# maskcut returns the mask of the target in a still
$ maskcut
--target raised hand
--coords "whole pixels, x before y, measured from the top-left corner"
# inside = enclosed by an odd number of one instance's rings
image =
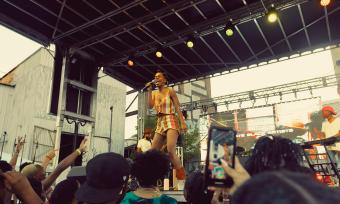
[[[231,168],[225,160],[221,160],[222,164],[222,166],[227,174],[233,179],[234,183],[230,190],[230,194],[232,194],[246,181],[250,178],[250,176],[249,174],[244,168],[241,164],[238,158],[239,157],[235,157],[235,168]]]
[[[21,137],[18,137],[17,141],[18,141],[16,145],[15,152],[18,153],[20,152],[25,143],[25,138]]]
[[[56,151],[57,153],[58,149],[51,149],[45,156],[49,159],[52,160],[56,155]]]
[[[145,84],[145,87],[147,87],[147,90],[152,90],[152,88],[153,82],[149,82]]]
[[[78,149],[82,152],[86,152],[87,144],[86,144],[88,139],[85,137],[80,144]]]

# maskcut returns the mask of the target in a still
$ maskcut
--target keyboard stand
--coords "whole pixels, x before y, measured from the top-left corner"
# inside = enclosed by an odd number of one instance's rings
[[[331,177],[337,179],[336,183],[338,184],[340,180],[340,174],[336,164],[331,155],[332,154],[328,148],[328,146],[329,146],[335,143],[338,139],[334,140],[334,142],[329,142],[329,138],[326,139],[317,141],[315,141],[302,143],[301,145],[306,161],[310,167],[314,172],[322,177],[322,181],[325,183],[330,183],[330,181],[326,179]],[[321,153],[317,151],[316,145],[323,147],[325,151]]]

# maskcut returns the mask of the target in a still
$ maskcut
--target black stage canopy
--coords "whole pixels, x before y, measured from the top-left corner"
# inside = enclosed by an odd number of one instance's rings
[[[93,56],[106,73],[134,88],[141,88],[146,82],[151,80],[155,71],[159,69],[164,71],[168,76],[170,83],[174,83],[192,79],[260,63],[283,57],[301,53],[305,51],[328,46],[339,46],[340,36],[340,0],[332,0],[330,6],[322,7],[319,0],[176,0],[33,0],[0,0],[0,23],[20,33],[45,45],[52,43],[77,50],[82,50]],[[273,4],[279,12],[279,20],[274,24],[267,23],[264,13]],[[231,18],[235,25],[234,34],[231,38],[225,35],[224,27]],[[193,48],[187,48],[185,42],[190,37],[195,37],[195,43]],[[128,57],[133,57],[136,66],[130,67],[126,66]],[[155,57],[155,49],[161,49],[163,54],[162,58]]]

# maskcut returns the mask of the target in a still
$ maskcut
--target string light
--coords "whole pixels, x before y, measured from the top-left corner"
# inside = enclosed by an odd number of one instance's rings
[[[188,40],[186,42],[187,47],[189,48],[193,48],[194,46],[194,39],[192,37],[188,38]]]
[[[161,51],[156,51],[156,53],[155,54],[157,58],[161,58],[163,56]]]
[[[269,9],[266,15],[267,19],[269,23],[275,23],[278,19],[278,14],[277,10],[273,7]]]
[[[129,67],[135,66],[134,65],[134,61],[132,59],[128,59],[127,63]]]
[[[226,36],[230,37],[233,36],[234,32],[234,26],[231,21],[228,21],[225,28],[225,32]]]
[[[328,6],[330,4],[331,0],[320,0],[320,5],[324,7]]]

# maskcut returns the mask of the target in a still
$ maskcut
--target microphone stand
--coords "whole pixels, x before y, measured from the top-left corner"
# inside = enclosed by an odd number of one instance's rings
[[[2,147],[1,148],[0,159],[2,159],[3,150],[5,141],[6,141],[7,132],[5,131],[4,130],[3,136]]]
[[[35,162],[37,150],[39,146],[38,140],[36,138],[36,146],[34,151],[33,164]]]
[[[110,127],[109,142],[109,146],[108,150],[110,150],[107,152],[111,152],[111,148],[112,138],[112,125],[113,111],[113,106],[111,106],[110,109],[111,114],[110,119]]]
[[[136,95],[129,105],[126,109],[125,112],[127,112],[135,101],[137,99],[138,95],[137,93]],[[146,86],[142,88],[141,91],[142,92],[143,92],[149,87],[147,86]]]
[[[20,162],[20,167],[21,165],[23,160],[24,150],[26,142],[26,135],[25,133],[24,139],[24,143],[22,148],[22,152]]]
[[[129,105],[128,106],[125,111],[126,113],[128,111],[137,98],[138,96],[138,94],[136,94],[136,95]],[[142,88],[140,92],[144,92],[146,90],[148,90],[146,89],[150,86],[146,86]],[[155,82],[154,80],[151,81],[152,83],[151,87],[152,86],[153,86]]]

